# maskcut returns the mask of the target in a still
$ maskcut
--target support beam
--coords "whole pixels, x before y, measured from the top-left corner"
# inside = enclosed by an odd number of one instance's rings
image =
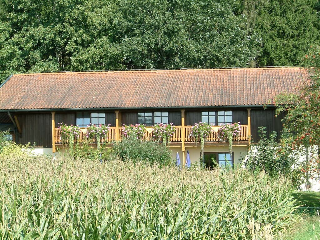
[[[185,125],[185,111],[183,108],[181,111],[181,127],[182,125],[181,132],[181,136],[182,148],[183,156],[182,165],[184,168],[185,164],[185,130],[186,132]]]
[[[22,132],[19,122],[16,116],[14,116],[14,119],[12,116],[10,112],[8,112],[8,115],[10,119],[14,125],[18,130],[19,134],[23,133]]]
[[[116,126],[115,139],[116,141],[120,141],[121,139],[120,129],[121,123],[121,116],[120,111],[115,111],[116,117]]]
[[[51,112],[52,116],[52,152],[54,153],[56,152],[55,139],[56,141],[55,130],[55,112]]]
[[[251,142],[251,109],[247,109],[248,115],[248,124],[247,133],[249,146],[250,148]]]
[[[14,116],[14,117],[16,124],[19,134],[23,133],[22,132],[22,130],[18,120],[17,116]]]

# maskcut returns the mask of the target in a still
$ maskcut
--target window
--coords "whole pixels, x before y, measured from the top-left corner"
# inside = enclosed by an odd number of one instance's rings
[[[76,115],[76,125],[80,127],[87,127],[90,123],[90,113],[88,112],[77,112]]]
[[[152,114],[153,116],[152,112],[146,112],[144,113],[138,113],[138,123],[141,124],[146,124],[144,125],[151,126],[152,124]]]
[[[168,112],[154,112],[154,124],[162,123],[167,124],[168,124],[169,120],[168,122]]]
[[[81,112],[77,112],[76,117],[76,125],[78,125],[80,127],[86,127],[91,124],[99,125],[101,124],[105,124],[105,113],[97,113]]]
[[[202,112],[202,120],[200,121],[205,122],[209,124],[214,125],[216,124],[215,117],[215,112],[213,111],[214,112],[210,111],[212,112]]]
[[[218,153],[218,162],[219,166],[223,168],[224,167],[228,166],[233,167],[233,163],[231,154],[229,153]]]
[[[218,111],[218,125],[229,123],[231,124],[232,122],[232,111]]]
[[[161,123],[168,124],[169,122],[168,112],[142,112],[138,113],[138,123],[140,124],[144,124],[147,126],[152,126],[150,125]]]
[[[209,152],[205,152],[204,155],[204,161],[206,168],[211,169],[215,168],[213,167],[219,166],[222,168],[224,168],[228,166],[231,167],[233,167],[233,156],[229,153],[223,153]]]
[[[95,125],[105,124],[105,113],[91,113],[91,123]]]
[[[215,153],[205,152],[204,155],[204,163],[206,168],[211,169],[212,169],[217,166],[217,154]]]

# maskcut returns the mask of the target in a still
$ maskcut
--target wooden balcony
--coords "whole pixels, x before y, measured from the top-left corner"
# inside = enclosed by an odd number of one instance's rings
[[[195,143],[195,139],[191,135],[192,126],[174,126],[175,131],[173,135],[170,139],[169,144],[173,145],[181,143]],[[109,133],[106,138],[101,138],[101,143],[111,143],[114,141],[118,141],[125,137],[122,132],[122,128],[110,127],[109,129]],[[239,136],[234,138],[234,143],[242,143],[247,144],[249,139],[248,125],[241,125],[241,131]],[[219,126],[213,126],[212,131],[206,139],[206,143],[223,143],[219,136]],[[61,133],[59,128],[55,128],[55,132],[54,137],[55,141],[55,145],[62,145]],[[153,140],[153,127],[147,127],[144,136],[144,140]],[[86,139],[87,128],[81,128],[81,132],[79,137],[77,141],[81,142]]]

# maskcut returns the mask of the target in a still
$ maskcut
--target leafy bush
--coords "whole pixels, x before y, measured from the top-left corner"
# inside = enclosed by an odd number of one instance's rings
[[[134,162],[142,161],[143,162],[154,164],[156,163],[160,165],[171,165],[173,162],[170,151],[167,147],[155,142],[149,141],[142,141],[138,139],[134,138],[127,138],[129,139],[124,139],[120,142],[114,143],[113,150],[116,156],[118,156],[122,161],[126,161],[131,160]]]
[[[7,137],[7,135],[10,133],[7,131],[0,131],[0,151],[1,151],[3,147],[9,144]]]
[[[297,159],[297,152],[293,151],[290,145],[286,143],[286,138],[284,137],[280,143],[277,140],[277,132],[272,132],[268,139],[265,127],[260,127],[259,132],[260,140],[256,145],[252,146],[244,162],[245,166],[251,171],[256,172],[264,171],[272,177],[278,177],[282,175],[290,178],[296,187],[300,185],[301,175],[301,171],[297,164],[296,157]]]
[[[100,164],[92,161],[72,160],[40,156],[36,158],[26,154],[17,158],[12,156],[4,161],[0,161],[0,239],[7,239],[124,239],[266,239],[277,238],[279,232],[291,225],[297,218],[292,212],[295,208],[290,189],[290,183],[283,178],[273,179],[264,174],[254,176],[244,169],[229,171],[179,170],[173,167],[160,167],[138,163],[115,161]],[[0,159],[4,157],[0,152]]]

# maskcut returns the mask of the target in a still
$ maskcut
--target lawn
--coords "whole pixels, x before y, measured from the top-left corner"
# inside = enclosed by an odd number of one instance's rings
[[[301,221],[297,222],[291,233],[290,233],[286,239],[291,240],[311,240],[320,239],[320,192],[296,192],[292,194],[297,201],[297,205],[301,206],[298,212],[302,213],[302,217]]]

